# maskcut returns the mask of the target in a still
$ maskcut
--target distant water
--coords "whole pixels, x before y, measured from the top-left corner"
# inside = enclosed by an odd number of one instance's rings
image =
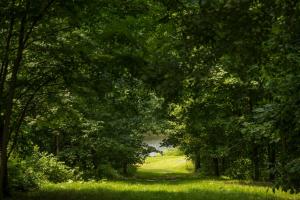
[[[145,136],[144,141],[144,142],[150,146],[154,147],[158,150],[161,151],[165,151],[165,150],[170,148],[166,147],[162,147],[161,144],[164,138],[165,138],[164,136],[156,135],[153,135],[149,136]],[[153,152],[149,154],[151,155],[149,156],[154,156],[158,153],[155,152]]]

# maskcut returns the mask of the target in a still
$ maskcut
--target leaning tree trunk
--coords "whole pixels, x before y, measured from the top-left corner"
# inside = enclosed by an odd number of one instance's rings
[[[3,115],[0,115],[0,200],[4,199],[4,196],[7,196],[9,193],[8,183],[8,179],[7,158],[8,160],[7,151],[7,146],[8,132],[5,132],[5,128],[4,125],[5,121]],[[4,50],[4,56],[2,59],[0,74],[0,113],[4,113],[4,108],[5,99],[3,94],[4,90],[4,85],[7,77],[9,64],[9,54],[11,46],[11,42],[14,28],[15,20],[15,16],[13,12],[12,10],[10,13],[10,24],[6,41],[6,46]],[[14,5],[15,1],[14,2],[13,0],[12,5]]]
[[[33,19],[29,18],[28,15],[31,11],[30,10],[30,5],[31,1],[22,2],[19,4],[25,3],[25,10],[19,13],[19,11],[15,9],[15,0],[12,0],[11,4],[10,23],[6,44],[4,56],[0,71],[0,110],[3,114],[0,118],[0,186],[0,200],[4,199],[4,195],[8,193],[8,174],[7,165],[8,155],[7,148],[11,132],[11,118],[13,110],[13,101],[14,101],[16,85],[19,71],[21,64],[26,43],[34,29],[42,19],[49,9],[56,0],[49,0],[41,10],[40,12],[35,14]],[[12,36],[15,35],[18,40],[17,48],[12,50],[11,44]],[[12,65],[10,65],[10,60],[9,53],[14,51],[16,49],[16,53],[14,61]],[[10,72],[10,81],[7,80],[7,72]],[[6,90],[7,94],[4,99],[4,90]],[[6,89],[4,88],[5,84],[8,85]],[[20,29],[14,33],[13,35],[15,29]],[[21,14],[17,16],[15,13]],[[17,26],[14,25],[18,22]],[[31,20],[31,23],[28,21]]]
[[[19,69],[22,61],[25,44],[24,40],[25,34],[25,25],[27,17],[25,13],[20,24],[18,47],[17,51],[16,58],[12,67],[11,74],[11,78],[8,85],[8,94],[5,100],[5,105],[2,105],[2,110],[4,110],[4,115],[1,119],[1,125],[2,127],[0,131],[1,142],[1,156],[0,161],[1,159],[0,168],[1,169],[0,176],[0,200],[4,199],[4,196],[9,194],[8,181],[7,158],[7,148],[9,140],[11,122],[11,118],[13,110],[13,103],[15,94],[16,84],[18,76]],[[5,81],[4,79],[1,81]]]
[[[2,200],[4,197],[9,195],[8,178],[8,170],[7,165],[8,159],[7,150],[10,134],[10,125],[13,106],[13,99],[15,87],[15,83],[12,83],[10,89],[10,90],[6,104],[4,116],[5,117],[1,119],[1,122],[0,122],[2,126],[0,132],[0,140],[1,138],[0,145],[0,152],[1,150],[0,161],[0,200]],[[12,79],[13,81],[14,77],[14,75]]]

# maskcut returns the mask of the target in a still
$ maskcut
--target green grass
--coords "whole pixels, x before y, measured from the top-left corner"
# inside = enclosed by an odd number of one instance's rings
[[[180,180],[149,181],[145,180],[115,181],[88,182],[82,183],[78,182],[74,183],[52,184],[44,185],[40,191],[19,195],[14,198],[25,200],[29,199],[36,200],[85,200],[94,200],[98,199],[109,200],[159,200],[157,199],[165,200],[169,199],[176,200],[247,200],[261,199],[276,200],[300,199],[299,195],[297,196],[281,192],[277,192],[274,194],[265,187],[261,186],[247,185],[232,181],[206,180]]]
[[[143,165],[139,167],[137,173],[137,177],[142,178],[164,178],[171,177],[169,178],[184,177],[190,175],[193,170],[193,166],[191,162],[186,159],[185,156],[181,155],[175,155],[178,153],[171,151],[169,151],[162,156],[162,155],[158,155],[154,157],[148,157]]]
[[[125,180],[111,181],[105,180],[97,182],[76,182],[57,184],[46,184],[38,191],[25,194],[15,194],[14,200],[65,200],[169,200],[257,200],[300,200],[300,195],[293,195],[279,191],[274,194],[271,189],[266,186],[245,182],[225,180],[200,180],[195,178],[191,173],[191,163],[185,160],[185,157],[181,155],[175,155],[171,153],[164,156],[151,157],[147,159],[145,164],[140,167],[136,178]]]

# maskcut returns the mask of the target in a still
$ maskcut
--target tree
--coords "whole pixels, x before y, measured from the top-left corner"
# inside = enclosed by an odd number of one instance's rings
[[[8,194],[7,171],[7,147],[13,134],[17,135],[28,110],[32,105],[33,101],[45,86],[55,83],[62,73],[67,61],[66,59],[60,60],[57,54],[53,53],[60,48],[60,52],[65,51],[62,44],[67,41],[61,41],[62,36],[65,36],[75,30],[79,12],[78,8],[83,5],[85,7],[89,6],[80,1],[69,1],[59,2],[55,0],[43,1],[33,1],[29,0],[23,1],[14,1],[1,1],[1,42],[1,51],[0,86],[0,148],[1,156],[0,169],[0,198]],[[13,123],[15,115],[18,119]],[[84,11],[79,14],[86,14]]]
[[[278,185],[285,185],[284,181],[290,183],[285,189],[290,188],[297,191],[297,184],[292,184],[295,180],[289,181],[286,168],[288,161],[287,155],[296,155],[298,145],[289,139],[298,137],[298,131],[292,128],[284,129],[286,123],[290,127],[296,127],[295,114],[299,112],[295,107],[299,94],[294,92],[290,100],[277,96],[279,88],[285,88],[280,92],[294,91],[298,84],[295,78],[299,72],[295,67],[298,59],[294,53],[298,51],[297,42],[298,26],[291,25],[299,18],[298,3],[290,1],[278,1],[274,2],[264,1],[200,1],[199,3],[189,4],[185,3],[173,10],[173,16],[178,16],[172,20],[181,32],[181,40],[185,42],[186,53],[184,58],[192,70],[184,79],[190,84],[193,89],[186,92],[191,94],[184,100],[194,102],[209,99],[208,104],[199,104],[199,109],[191,108],[197,115],[191,115],[190,120],[184,121],[201,131],[209,133],[206,138],[214,138],[214,129],[221,128],[217,130],[218,134],[224,133],[225,138],[233,138],[236,134],[246,146],[243,157],[251,159],[253,164],[253,179],[257,180],[262,178],[261,169],[268,168],[270,172],[270,179],[274,179],[274,171],[278,170],[275,176],[280,180],[285,179]],[[227,87],[228,91],[221,93],[226,89],[222,88],[222,80],[218,83],[214,89],[205,89],[210,87],[204,84],[212,71],[215,71],[220,68],[237,80],[238,84],[233,84],[233,88]],[[212,143],[198,136],[204,144],[214,149],[215,145],[220,148],[223,144],[219,144],[214,139]],[[292,168],[296,170],[296,157],[292,156]],[[184,135],[197,132],[194,128],[186,131]],[[287,108],[290,116],[278,114],[285,113]],[[225,107],[228,102],[230,106],[227,112]],[[288,151],[286,146],[291,146],[293,150]],[[215,109],[220,105],[219,100],[223,106],[219,109]],[[233,148],[234,144],[229,144],[229,149]],[[240,88],[235,96],[236,87]],[[228,125],[230,121],[236,126]],[[268,161],[262,158],[267,155]],[[196,141],[193,136],[191,141]],[[276,93],[274,85],[276,81]],[[221,116],[221,122],[217,116]],[[196,119],[196,123],[190,123]],[[288,107],[294,109],[289,111]],[[232,160],[233,155],[229,153]],[[180,144],[180,139],[176,141]],[[278,118],[274,116],[283,116]]]
[[[8,191],[7,176],[7,159],[12,151],[22,149],[30,152],[29,142],[39,143],[43,150],[51,152],[59,156],[67,150],[66,146],[74,147],[75,142],[80,142],[80,152],[83,148],[92,147],[85,156],[92,162],[103,155],[98,147],[104,144],[110,147],[103,150],[108,154],[113,147],[123,145],[125,154],[120,152],[110,156],[110,162],[114,163],[117,158],[126,158],[122,167],[126,165],[141,162],[149,150],[142,142],[142,136],[141,131],[145,129],[144,124],[150,125],[155,120],[148,109],[153,109],[160,104],[153,92],[148,93],[141,85],[135,93],[128,96],[127,91],[134,87],[120,88],[120,84],[127,83],[127,78],[134,82],[130,84],[141,84],[134,76],[141,78],[137,68],[146,67],[146,63],[143,58],[147,52],[143,44],[147,38],[145,27],[149,27],[152,17],[141,15],[149,10],[147,2],[135,1],[130,4],[125,2],[121,4],[117,1],[97,1],[93,2],[75,1],[60,2],[56,1],[38,2],[28,0],[20,2],[15,1],[5,4],[0,8],[7,11],[5,16],[7,20],[2,21],[4,25],[2,30],[7,34],[7,45],[3,52],[3,64],[1,70],[1,83],[4,89],[0,100],[6,99],[8,103],[1,104],[1,111],[7,119],[1,118],[3,125],[0,136],[4,136],[1,154],[2,158],[1,166],[2,180],[6,183],[2,185],[7,196]],[[141,95],[146,99],[142,108],[134,107],[141,104],[137,94]],[[78,135],[82,139],[88,136],[88,141],[83,142],[75,139]],[[18,61],[15,73],[13,61],[15,56]],[[19,44],[15,35],[20,31]],[[26,137],[26,141],[20,140],[20,134]],[[20,48],[19,54],[13,51],[16,47]],[[66,143],[67,139],[73,139],[74,143]],[[115,137],[109,138],[111,132],[115,132]],[[111,121],[102,121],[109,116]],[[24,19],[18,25],[17,19]],[[103,112],[103,115],[96,113],[96,111]],[[122,108],[123,113],[116,110]],[[12,72],[12,76],[6,73]],[[51,133],[50,138],[46,135]],[[71,107],[76,105],[76,109]],[[99,110],[94,110],[95,106]],[[59,113],[59,118],[55,115]],[[40,122],[39,126],[35,125]]]

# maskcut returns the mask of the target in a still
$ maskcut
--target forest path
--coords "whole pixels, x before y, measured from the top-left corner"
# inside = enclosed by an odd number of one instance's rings
[[[183,155],[178,151],[174,149],[174,150],[170,151],[166,151],[163,155],[157,154],[156,156],[148,157],[145,162],[144,164],[143,164],[138,168],[136,177],[142,179],[172,179],[180,177],[180,178],[189,177],[192,175],[193,169],[193,165],[191,161],[189,160]]]

